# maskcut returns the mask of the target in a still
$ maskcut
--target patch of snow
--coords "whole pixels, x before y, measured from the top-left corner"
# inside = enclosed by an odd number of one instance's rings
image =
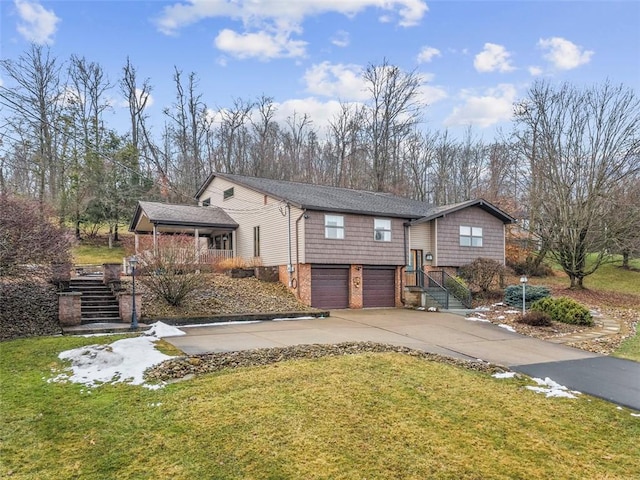
[[[502,302],[497,302],[499,303],[495,303],[490,306],[494,307],[504,306],[504,303]]]
[[[435,307],[429,307],[427,310],[427,311],[432,312],[436,312],[439,310]]]
[[[162,388],[162,384],[149,385],[144,383],[143,374],[145,370],[172,357],[159,352],[155,347],[155,343],[162,337],[169,336],[184,335],[183,331],[160,322],[156,322],[146,334],[136,337],[119,340],[108,345],[91,345],[61,352],[58,356],[61,360],[70,360],[71,366],[65,372],[50,378],[48,382],[70,382],[83,384],[88,387],[93,388],[108,383],[127,383],[133,385],[140,385],[150,389]]]
[[[484,317],[482,318],[486,317],[486,315],[482,313],[478,312],[476,312],[476,315],[479,317]]]
[[[417,307],[417,310],[422,311],[426,310],[425,307]]]
[[[291,317],[275,318],[271,321],[286,321],[301,320],[305,320],[314,319],[317,317],[307,316],[303,316],[299,317]]]
[[[634,417],[640,417],[640,413],[631,413],[631,416]]]
[[[248,324],[261,323],[261,320],[256,320],[252,321],[239,321],[217,322],[198,324],[194,324],[182,325],[180,326],[184,328],[207,327],[223,326],[236,325],[241,325]]]
[[[475,309],[476,312],[486,311],[490,311],[491,309],[491,307],[484,306],[480,306]]]
[[[515,377],[517,374],[516,372],[508,371],[506,372],[499,372],[492,375],[492,377],[500,379],[511,378]]]
[[[501,315],[495,318],[498,320],[504,320],[506,317],[503,315]]]
[[[515,333],[516,331],[512,326],[505,324],[499,324],[498,326],[507,330]]]
[[[180,336],[186,333],[177,328],[166,324],[162,322],[156,322],[150,325],[151,328],[144,333],[145,335],[150,336],[161,338],[172,336]]]
[[[580,392],[574,391],[569,391],[566,387],[559,384],[548,377],[543,380],[537,377],[532,379],[539,386],[527,386],[524,387],[537,393],[544,393],[548,399],[550,397],[565,398],[577,398],[576,395],[580,394]]]
[[[485,318],[475,317],[465,317],[466,319],[470,321],[474,321],[490,323],[490,321],[489,320]]]
[[[504,312],[504,313],[509,314],[517,314],[522,312],[519,310],[507,310],[505,311]]]

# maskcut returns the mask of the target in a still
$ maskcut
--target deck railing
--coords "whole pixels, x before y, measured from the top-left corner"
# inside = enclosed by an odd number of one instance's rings
[[[472,303],[472,296],[470,290],[463,284],[443,270],[425,272],[421,268],[414,271],[406,272],[406,287],[418,287],[428,291],[445,309],[449,309],[449,297],[452,296],[459,300],[465,307],[470,308]]]

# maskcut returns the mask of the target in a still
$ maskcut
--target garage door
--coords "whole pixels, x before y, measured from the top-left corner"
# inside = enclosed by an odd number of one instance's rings
[[[349,268],[346,266],[333,266],[329,267],[321,266],[312,266],[311,271],[311,303],[313,307],[324,309],[336,309],[349,307]]]
[[[363,268],[363,307],[395,307],[395,267],[374,267],[371,266]]]

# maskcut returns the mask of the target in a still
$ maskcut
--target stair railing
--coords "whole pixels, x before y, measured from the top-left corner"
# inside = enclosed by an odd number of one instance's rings
[[[442,304],[443,308],[448,309],[450,302],[450,295],[459,300],[461,304],[467,308],[471,308],[472,304],[472,295],[470,290],[461,282],[456,278],[443,270],[434,270],[426,272],[421,269],[411,270],[406,272],[406,287],[418,287],[424,290],[429,289],[432,296]]]

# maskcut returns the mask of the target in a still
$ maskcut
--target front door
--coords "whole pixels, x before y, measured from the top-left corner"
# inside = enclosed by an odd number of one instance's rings
[[[407,277],[407,284],[414,286],[421,286],[423,275],[418,273],[423,267],[423,249],[411,249],[410,256],[410,271]]]

